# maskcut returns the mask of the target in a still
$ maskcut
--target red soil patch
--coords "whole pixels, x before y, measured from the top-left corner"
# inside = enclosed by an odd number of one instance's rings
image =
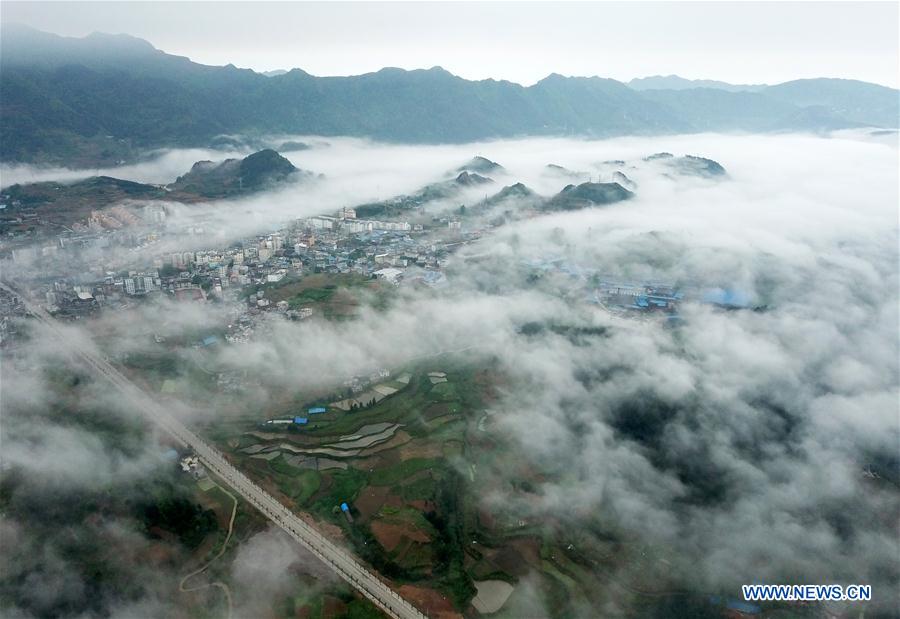
[[[387,496],[385,503],[385,505],[392,507],[400,508],[404,505],[403,501],[401,497],[397,495],[392,494]]]
[[[360,494],[358,498],[354,501],[354,505],[364,519],[368,519],[378,512],[381,507],[384,503],[391,489],[386,486],[367,486]]]
[[[322,613],[321,615],[323,619],[331,619],[344,616],[347,611],[347,605],[342,601],[336,598],[329,596],[324,596],[323,600]]]
[[[490,531],[496,530],[496,521],[491,511],[487,508],[480,508],[477,513],[478,524]]]
[[[392,552],[398,545],[404,537],[416,542],[425,543],[431,541],[430,537],[424,532],[405,524],[387,523],[380,521],[376,521],[371,524],[372,531],[377,540],[388,552]]]
[[[398,593],[414,605],[432,619],[462,619],[462,615],[455,610],[450,600],[440,593],[432,589],[407,584],[402,586],[398,589]]]
[[[534,566],[541,566],[541,555],[540,557],[541,543],[539,539],[532,537],[527,537],[523,538],[518,538],[511,542],[511,544],[528,564]]]
[[[410,501],[407,503],[409,506],[426,513],[436,510],[436,505],[432,501],[424,499],[418,499],[416,500]]]

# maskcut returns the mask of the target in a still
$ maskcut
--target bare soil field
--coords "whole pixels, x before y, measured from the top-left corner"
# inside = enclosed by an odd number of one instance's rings
[[[343,601],[331,596],[324,596],[321,615],[322,619],[335,619],[344,616],[347,611],[347,605]]]
[[[437,458],[442,456],[442,446],[437,442],[413,441],[399,448],[400,461],[404,461],[413,458]]]
[[[378,512],[390,493],[390,488],[385,486],[367,486],[360,494],[354,502],[354,507],[360,512],[362,519],[368,519]]]
[[[432,619],[462,619],[462,615],[454,610],[451,601],[442,594],[432,589],[408,584],[400,587],[398,591],[400,595],[410,601]]]
[[[424,543],[431,541],[430,537],[424,532],[409,524],[392,523],[388,523],[381,521],[374,521],[371,525],[372,532],[378,541],[388,552],[392,552],[404,537],[409,539],[415,542]]]

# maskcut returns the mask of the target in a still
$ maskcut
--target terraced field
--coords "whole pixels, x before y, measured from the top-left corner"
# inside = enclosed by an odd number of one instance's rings
[[[535,579],[542,596],[556,601],[562,617],[576,605],[592,604],[594,571],[565,540],[568,528],[562,523],[531,520],[514,511],[485,505],[483,498],[491,494],[496,479],[518,479],[527,501],[536,470],[496,472],[496,454],[505,447],[485,409],[496,380],[485,371],[466,367],[414,367],[367,390],[381,395],[374,405],[348,410],[330,404],[325,412],[309,416],[308,424],[282,432],[262,430],[252,423],[235,424],[228,436],[220,440],[251,474],[275,490],[299,512],[309,513],[355,548],[356,553],[386,577],[426,601],[439,616],[450,617],[466,612],[501,617],[517,617],[531,603],[532,587],[518,588],[519,579]],[[285,420],[304,413],[304,407],[293,407],[272,412]],[[595,549],[616,565],[617,548]],[[350,519],[338,507],[345,501],[350,508]]]
[[[288,419],[302,415],[308,417],[308,424],[281,431],[244,421],[218,433],[230,454],[252,475],[279,492],[298,511],[305,511],[336,526],[362,557],[388,577],[415,583],[421,595],[435,595],[437,599],[459,598],[458,608],[463,609],[476,590],[462,568],[462,553],[457,550],[452,571],[447,557],[449,545],[459,549],[458,532],[447,531],[451,514],[441,514],[439,495],[443,486],[457,477],[455,470],[463,450],[466,427],[480,416],[475,390],[469,398],[459,396],[453,384],[470,381],[470,372],[440,368],[414,369],[396,375],[351,398],[360,401],[375,393],[375,404],[353,410],[334,399],[324,413],[305,415],[303,407],[274,412],[273,418]],[[339,505],[345,501],[350,507],[352,522],[341,513]]]

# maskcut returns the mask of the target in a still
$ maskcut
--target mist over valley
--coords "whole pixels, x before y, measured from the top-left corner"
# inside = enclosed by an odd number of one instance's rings
[[[457,78],[442,70],[381,72],[344,78],[199,65],[124,34],[67,38],[3,22],[0,119],[0,615],[19,618],[254,617],[897,617],[900,576],[900,417],[897,90],[850,80],[802,80],[773,86],[654,76],[629,82],[553,75],[532,86]],[[742,584],[871,585],[871,600],[765,601],[745,599]]]

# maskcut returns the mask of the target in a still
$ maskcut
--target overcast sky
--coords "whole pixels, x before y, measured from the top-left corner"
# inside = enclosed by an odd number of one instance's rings
[[[626,81],[634,77],[674,73],[691,78],[719,79],[737,83],[771,83],[817,76],[852,78],[898,86],[898,2],[866,3],[807,2],[797,3],[513,3],[241,3],[219,2],[171,3],[2,2],[1,18],[64,35],[82,36],[94,31],[131,34],[149,40],[158,48],[207,64],[233,64],[258,70],[300,68],[317,75],[347,75],[373,71],[383,67],[424,68],[438,65],[468,79],[506,79],[528,85],[553,72],[569,75],[598,75]]]

